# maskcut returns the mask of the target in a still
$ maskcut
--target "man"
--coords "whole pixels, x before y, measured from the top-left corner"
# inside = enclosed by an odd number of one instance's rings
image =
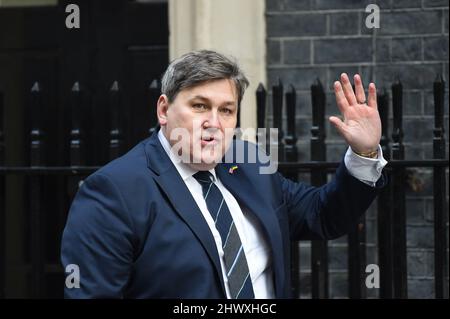
[[[233,130],[236,126],[238,109],[248,82],[234,61],[214,51],[199,51],[186,54],[170,64],[162,80],[162,93],[156,106],[160,130],[121,157],[102,168],[85,180],[72,204],[62,242],[62,266],[77,265],[80,273],[80,288],[65,288],[65,297],[84,298],[288,298],[290,289],[289,269],[290,265],[289,241],[304,239],[332,239],[343,235],[351,229],[371,203],[384,182],[381,171],[385,163],[379,145],[381,126],[376,101],[376,88],[370,83],[367,104],[361,78],[355,75],[355,94],[346,73],[334,85],[337,103],[345,121],[335,117],[329,118],[350,146],[332,182],[317,188],[290,181],[279,174],[260,174],[261,162],[253,163],[220,162],[226,151],[236,149],[243,143],[245,152],[255,148],[254,144],[233,140]]]

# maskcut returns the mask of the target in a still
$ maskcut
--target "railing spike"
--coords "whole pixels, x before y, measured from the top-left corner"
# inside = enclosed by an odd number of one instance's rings
[[[257,88],[257,92],[260,92],[265,91],[264,85],[260,82]]]
[[[316,78],[314,82],[313,81],[313,85],[318,87],[322,87],[322,84],[319,78]]]
[[[436,76],[435,83],[438,82],[444,82],[444,81],[443,77],[441,73],[438,73]]]

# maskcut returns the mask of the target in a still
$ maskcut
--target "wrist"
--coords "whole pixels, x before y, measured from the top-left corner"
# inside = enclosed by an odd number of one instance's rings
[[[363,151],[357,151],[353,149],[352,150],[355,154],[362,157],[371,158],[378,158],[378,146],[377,148],[373,150]]]

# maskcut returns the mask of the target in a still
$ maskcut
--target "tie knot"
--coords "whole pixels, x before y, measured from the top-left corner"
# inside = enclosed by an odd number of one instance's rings
[[[192,176],[201,184],[208,184],[208,185],[214,182],[214,176],[208,171],[200,171],[196,173]]]

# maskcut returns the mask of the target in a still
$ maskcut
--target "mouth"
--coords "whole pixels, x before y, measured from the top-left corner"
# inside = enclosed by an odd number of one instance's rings
[[[202,136],[201,141],[201,145],[204,146],[212,146],[217,145],[220,141],[220,139],[216,137],[212,136],[208,136],[204,135],[206,136]]]

